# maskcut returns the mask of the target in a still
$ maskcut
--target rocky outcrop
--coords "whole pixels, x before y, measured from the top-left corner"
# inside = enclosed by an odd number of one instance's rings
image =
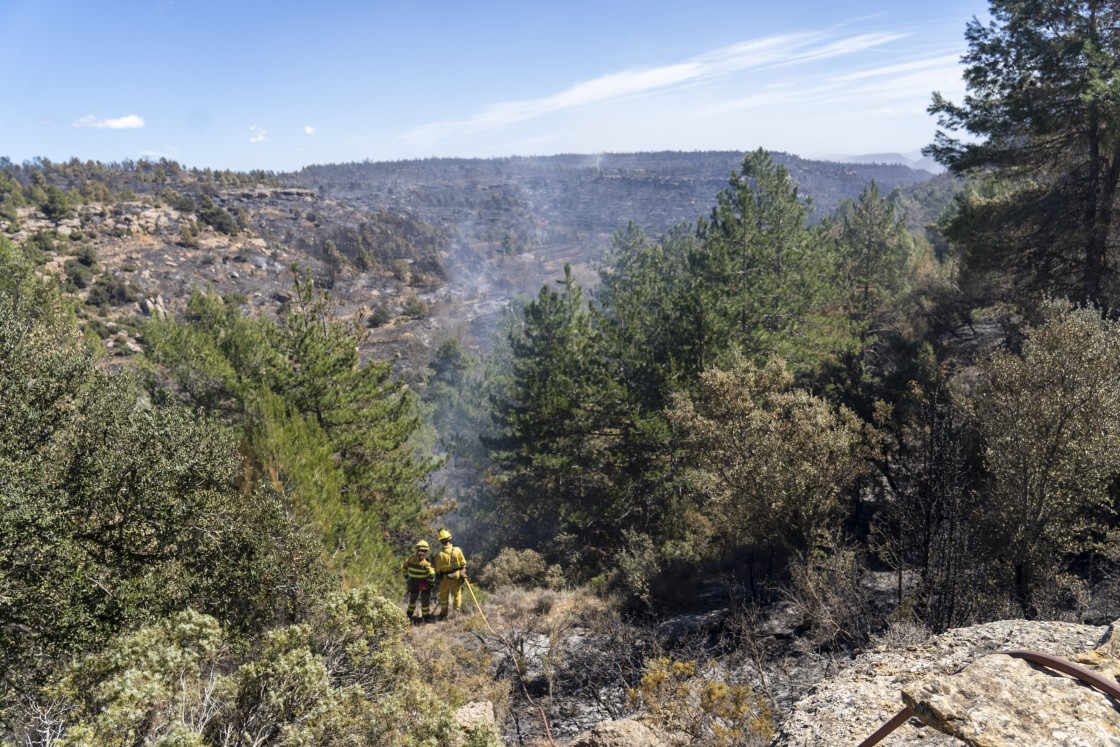
[[[922,644],[898,648],[882,646],[859,657],[849,668],[820,686],[796,704],[773,743],[774,747],[820,747],[859,744],[908,704],[917,715],[880,743],[888,747],[959,747],[1009,747],[1013,745],[1120,745],[1120,711],[1110,698],[1067,677],[996,652],[1012,649],[1028,649],[1059,656],[1115,678],[1118,671],[1113,629],[1056,622],[1003,621],[949,631]]]
[[[999,747],[1003,745],[1120,745],[1120,715],[1111,699],[1073,679],[1034,666],[1022,660],[999,654],[984,656],[955,675],[929,679],[903,690],[903,699],[925,724],[975,747]]]

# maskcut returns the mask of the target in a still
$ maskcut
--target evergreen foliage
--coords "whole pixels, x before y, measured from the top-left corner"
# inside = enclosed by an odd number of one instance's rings
[[[240,640],[278,621],[294,617],[330,588],[307,538],[292,527],[280,501],[267,487],[242,493],[232,486],[239,467],[234,442],[222,426],[180,407],[152,404],[133,377],[99,371],[84,348],[69,311],[50,283],[39,279],[10,246],[0,246],[0,479],[0,722],[10,723],[21,707],[17,700],[56,668],[59,658],[94,648],[120,630],[190,606],[214,617]]]
[[[791,357],[790,371],[809,381],[839,381],[859,399],[865,380],[886,368],[889,351],[883,338],[897,337],[914,245],[893,210],[873,186],[837,220],[816,228],[807,225],[808,207],[786,172],[761,151],[746,155],[741,172],[733,174],[711,217],[692,230],[682,226],[655,242],[633,224],[617,232],[600,274],[601,284],[588,304],[568,273],[560,291],[546,287],[515,321],[509,338],[511,379],[491,398],[498,435],[490,438],[490,482],[504,542],[530,544],[545,537],[570,536],[577,547],[616,547],[649,540],[655,554],[714,533],[709,515],[719,501],[682,477],[684,464],[707,449],[724,460],[722,435],[713,435],[711,444],[690,443],[683,409],[691,394],[715,407],[720,397],[764,397],[752,388],[703,395],[720,371],[774,370],[765,362],[781,352]],[[761,530],[749,539],[803,550],[813,544],[852,478],[862,470],[857,445],[865,435],[852,414],[843,409],[843,444],[834,444],[837,473],[822,473],[813,490],[780,500],[755,485],[748,499],[724,500],[725,507],[789,500],[772,522],[755,517],[750,509],[740,518]],[[747,432],[730,425],[739,449],[765,451],[763,431]],[[602,566],[608,556],[577,552],[577,565]],[[813,471],[802,465],[790,468],[805,478]],[[711,543],[710,554],[727,543],[721,540]],[[817,512],[815,500],[830,506]]]
[[[332,594],[305,622],[269,630],[258,648],[246,653],[239,652],[215,618],[188,609],[113,638],[103,650],[78,658],[35,698],[14,730],[33,744],[62,734],[62,744],[115,747],[142,744],[188,747],[217,747],[230,744],[296,746],[434,747],[455,740],[474,745],[495,745],[497,736],[484,727],[467,734],[454,723],[450,704],[420,680],[417,665],[403,638],[407,625],[401,609],[365,590]]]
[[[991,21],[986,25],[975,19],[967,26],[968,51],[963,58],[968,92],[962,104],[953,104],[936,93],[930,110],[948,132],[966,132],[979,139],[955,139],[942,130],[926,151],[958,173],[980,171],[983,188],[996,194],[965,192],[960,201],[961,213],[947,225],[949,238],[959,243],[978,266],[993,266],[1009,277],[1013,292],[1019,297],[1049,293],[1108,307],[1116,302],[1115,209],[1120,166],[1120,11],[1114,3],[1097,0],[1073,3],[1050,0],[990,0]]]
[[[631,521],[652,520],[650,502],[628,490],[632,451],[626,443],[645,423],[630,418],[626,389],[617,381],[598,347],[599,338],[569,269],[559,290],[544,286],[537,299],[525,307],[523,322],[514,327],[510,335],[512,369],[509,385],[495,401],[494,413],[500,432],[488,442],[496,469],[493,480],[506,535],[526,541],[568,532],[596,548],[616,544],[619,532]]]
[[[387,585],[393,574],[392,546],[421,529],[431,515],[432,499],[425,487],[427,476],[439,463],[419,453],[414,437],[421,424],[414,395],[404,383],[394,378],[388,363],[359,361],[358,348],[365,331],[360,320],[345,322],[332,318],[329,298],[304,277],[296,277],[292,302],[278,322],[247,318],[213,293],[192,292],[184,321],[154,321],[145,333],[153,359],[167,368],[176,392],[184,401],[222,415],[241,435],[244,458],[240,480],[244,490],[251,491],[263,484],[272,486],[324,539],[324,551],[349,580]]]
[[[868,466],[864,451],[869,440],[859,419],[848,409],[835,410],[825,401],[796,387],[782,360],[773,358],[761,368],[745,360],[736,360],[725,370],[713,369],[702,374],[696,395],[678,394],[668,414],[683,447],[683,460],[689,469],[684,480],[697,503],[695,535],[715,546],[730,546],[747,541],[763,547],[774,544],[802,554],[827,541],[829,532],[839,523],[843,493]],[[735,527],[729,537],[727,527]]]

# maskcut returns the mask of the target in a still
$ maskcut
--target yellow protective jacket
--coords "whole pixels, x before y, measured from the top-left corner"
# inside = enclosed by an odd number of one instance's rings
[[[411,580],[434,580],[435,571],[431,563],[425,558],[415,553],[405,561],[402,568],[407,578]]]
[[[457,579],[462,577],[461,572],[466,571],[466,562],[462,551],[449,543],[436,556],[434,565],[436,573],[442,575]]]

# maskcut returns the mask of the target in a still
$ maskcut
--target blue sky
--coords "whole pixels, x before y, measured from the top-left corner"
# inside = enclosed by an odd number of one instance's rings
[[[960,100],[964,25],[974,16],[987,17],[984,0],[834,2],[823,0],[660,1],[459,2],[262,2],[239,0],[0,0],[0,154],[18,162],[37,156],[103,160],[167,156],[194,167],[287,170],[313,163],[448,156],[476,157],[655,150],[749,150],[759,147],[811,157],[917,150],[931,140],[936,124],[925,111],[933,89]]]

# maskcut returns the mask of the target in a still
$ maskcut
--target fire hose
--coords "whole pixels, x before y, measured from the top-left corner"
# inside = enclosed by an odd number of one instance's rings
[[[530,696],[524,676],[518,663],[518,657],[513,645],[508,639],[495,631],[487,619],[475,594],[473,587],[468,580],[464,578],[464,583],[468,589],[475,606],[488,630],[507,647],[519,681],[524,696],[529,704],[537,708],[540,713],[547,740],[552,747],[556,747],[552,736],[548,719],[544,708]]]

